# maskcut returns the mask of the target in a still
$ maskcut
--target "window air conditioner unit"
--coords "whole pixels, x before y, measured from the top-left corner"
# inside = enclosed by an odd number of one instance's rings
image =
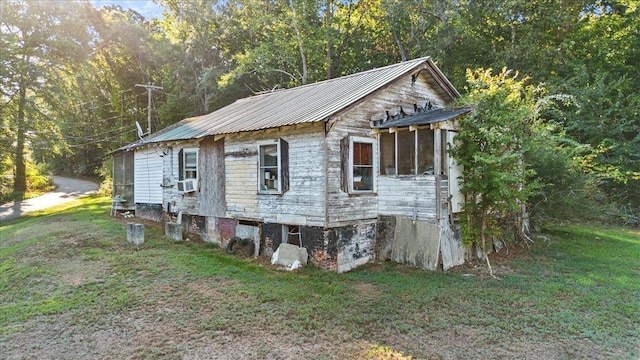
[[[177,182],[177,184],[178,192],[182,194],[196,191],[196,180],[194,179],[189,179],[187,180],[182,180]]]

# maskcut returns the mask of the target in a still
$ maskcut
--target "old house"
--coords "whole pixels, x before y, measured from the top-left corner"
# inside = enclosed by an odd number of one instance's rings
[[[460,172],[446,150],[455,137],[455,119],[469,109],[444,110],[459,94],[430,58],[422,58],[322,82],[251,96],[206,115],[184,120],[114,153],[114,165],[122,166],[121,172],[114,171],[114,194],[127,196],[118,206],[134,208],[137,216],[158,220],[172,216],[187,231],[197,232],[207,240],[225,245],[233,236],[254,238],[263,254],[270,254],[283,242],[306,246],[311,261],[325,269],[344,272],[378,256],[434,270],[440,263],[445,269],[463,262],[461,243],[455,231],[455,215],[461,203],[456,180]]]

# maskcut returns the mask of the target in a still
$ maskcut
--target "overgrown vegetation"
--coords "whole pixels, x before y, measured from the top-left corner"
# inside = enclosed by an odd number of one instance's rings
[[[106,198],[89,198],[5,223],[0,230],[0,292],[0,344],[6,357],[63,357],[66,353],[85,358],[170,358],[222,354],[235,358],[347,358],[384,359],[408,357],[423,358],[526,358],[533,353],[546,359],[573,358],[607,358],[634,359],[638,357],[640,322],[640,280],[637,260],[640,255],[640,233],[624,229],[581,226],[545,228],[549,241],[536,243],[526,256],[518,256],[518,247],[510,247],[510,260],[493,258],[495,271],[503,280],[493,280],[471,264],[452,272],[425,272],[389,263],[372,264],[339,276],[309,266],[293,273],[274,270],[264,261],[246,260],[228,256],[221,248],[196,241],[177,243],[164,238],[161,227],[148,222],[145,227],[145,243],[138,248],[126,243],[124,222],[107,216],[110,203]]]
[[[93,7],[91,3],[72,1],[3,1],[0,33],[0,171],[9,157],[22,192],[26,154],[31,152],[36,163],[47,163],[54,170],[82,176],[95,176],[106,153],[136,140],[134,121],[145,122],[151,105],[153,132],[189,116],[201,115],[256,92],[300,85],[429,55],[460,90],[464,87],[466,69],[510,68],[531,79],[531,84],[544,84],[549,93],[570,94],[579,106],[561,107],[545,115],[563,135],[566,141],[546,144],[555,147],[550,154],[537,154],[538,160],[551,159],[558,170],[568,169],[569,173],[544,174],[544,186],[549,195],[609,203],[607,211],[572,211],[571,217],[596,217],[637,226],[640,209],[640,134],[639,125],[640,89],[639,1],[572,0],[561,3],[534,0],[418,1],[362,0],[332,1],[279,1],[239,0],[157,1],[165,10],[161,19],[146,19],[133,11],[114,6]],[[587,178],[566,168],[576,166],[558,156],[578,155],[583,161],[580,167],[593,174]],[[536,199],[534,209],[557,209],[555,198],[543,194]],[[149,82],[164,88],[153,93],[153,103],[147,104],[146,90],[134,85]],[[567,212],[539,211],[540,219],[560,217]],[[584,153],[573,150],[574,145],[582,150],[585,144],[598,151]]]
[[[6,173],[0,176],[0,204],[3,204],[9,201],[21,200],[37,196],[54,189],[53,178],[47,174],[43,166],[38,166],[32,165],[27,167],[26,176],[26,190],[18,192],[14,191],[14,176]]]

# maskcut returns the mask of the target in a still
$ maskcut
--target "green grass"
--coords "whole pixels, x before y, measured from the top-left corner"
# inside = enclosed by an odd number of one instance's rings
[[[138,248],[126,243],[123,222],[108,217],[108,199],[91,197],[12,221],[0,228],[0,293],[0,335],[9,337],[28,328],[29,321],[46,317],[66,315],[78,326],[98,326],[116,315],[133,312],[150,313],[161,304],[176,310],[153,321],[167,321],[181,329],[194,329],[214,340],[222,332],[240,337],[259,329],[275,336],[285,333],[295,342],[303,343],[318,338],[337,343],[358,344],[364,342],[375,344],[363,357],[393,358],[393,351],[421,358],[433,353],[422,347],[422,340],[433,334],[471,332],[483,344],[494,346],[515,341],[530,344],[574,344],[579,357],[592,353],[632,359],[638,357],[640,323],[640,232],[632,230],[589,226],[552,227],[546,230],[550,240],[538,242],[525,257],[495,265],[502,281],[487,277],[484,272],[466,268],[448,272],[426,272],[390,263],[371,264],[341,275],[322,271],[312,266],[291,273],[274,270],[263,261],[258,262],[227,256],[220,248],[200,242],[177,243],[164,238],[161,226],[145,226],[145,243]],[[148,350],[176,356],[176,349],[167,347]],[[266,354],[270,351],[263,346],[260,351]]]

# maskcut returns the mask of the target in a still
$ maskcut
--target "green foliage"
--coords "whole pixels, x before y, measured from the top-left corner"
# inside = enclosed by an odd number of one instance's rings
[[[3,55],[0,59],[4,68],[4,76],[0,77],[0,105],[9,109],[9,122],[10,148],[14,158],[14,192],[22,192],[26,190],[26,160],[30,149],[36,160],[59,151],[60,127],[54,118],[69,104],[60,101],[60,94],[66,90],[69,84],[67,75],[73,72],[77,63],[81,62],[86,53],[89,36],[84,19],[76,14],[81,8],[79,3],[62,4],[57,2],[27,1],[3,1],[0,23],[2,38]],[[34,139],[27,139],[27,134],[35,134]]]
[[[638,127],[640,47],[638,1],[563,1],[563,7],[552,1],[508,0],[483,0],[470,2],[374,0],[322,1],[295,0],[273,1],[158,0],[165,10],[162,19],[146,19],[134,12],[112,4],[98,9],[83,1],[3,1],[2,5],[0,51],[0,174],[12,169],[21,187],[25,187],[25,159],[30,156],[35,163],[47,163],[55,171],[94,177],[106,153],[136,140],[134,121],[145,122],[150,104],[153,132],[190,116],[202,115],[253,93],[314,82],[426,55],[432,56],[448,77],[461,88],[465,81],[467,68],[514,68],[536,83],[544,83],[549,92],[571,95],[580,107],[562,105],[539,116],[555,123],[566,141],[545,145],[564,147],[558,151],[569,156],[569,143],[588,144],[594,152],[578,152],[583,164],[565,164],[588,169],[595,177],[581,181],[576,169],[574,180],[604,191],[608,202],[636,213],[640,212],[640,131]],[[164,88],[153,93],[152,104],[147,103],[146,91],[134,84],[151,82]],[[512,160],[506,155],[483,165],[500,166]],[[544,186],[549,191],[554,177],[545,175]]]
[[[14,177],[9,175],[5,175],[0,178],[0,205],[9,201],[19,200],[27,198],[31,198],[42,194],[55,188],[53,181],[43,165],[37,165],[27,161],[26,174],[26,190],[23,192],[15,192],[13,189],[13,183]]]
[[[528,209],[535,226],[539,226],[549,222],[560,222],[570,220],[585,220],[603,221],[608,217],[608,213],[614,211],[613,206],[606,201],[606,196],[599,186],[599,176],[585,171],[584,162],[593,152],[590,146],[577,143],[566,136],[557,125],[547,122],[539,123],[532,135],[532,142],[537,145],[526,153],[526,162],[535,173],[534,180],[541,186],[528,201]]]
[[[109,158],[104,161],[98,171],[98,175],[101,180],[98,192],[104,196],[112,196],[113,188],[113,158]]]
[[[48,175],[46,173],[42,166],[31,166],[27,168],[27,181],[28,191],[35,192],[43,192],[47,191],[52,190],[53,186],[52,178]]]
[[[640,7],[638,1],[625,0],[612,3],[599,3],[592,5],[584,12],[574,28],[571,40],[565,44],[566,64],[549,83],[560,91],[574,94],[581,107],[576,112],[568,112],[560,120],[567,130],[567,135],[580,142],[590,144],[595,151],[583,164],[598,178],[598,187],[607,193],[607,203],[616,203],[619,208],[640,209],[640,121],[640,96],[637,90],[640,86],[640,79],[637,75],[637,70],[640,65]]]
[[[485,252],[485,240],[501,233],[499,222],[506,228],[511,227],[513,222],[521,221],[518,213],[533,191],[535,184],[529,181],[533,173],[524,162],[525,154],[534,144],[530,143],[533,126],[537,121],[535,112],[536,96],[543,90],[525,84],[527,79],[521,80],[504,68],[500,74],[493,75],[491,70],[481,70],[468,71],[469,93],[460,100],[460,104],[473,106],[472,113],[459,121],[460,128],[452,154],[456,161],[464,167],[464,182],[461,190],[466,199],[465,210],[469,218],[470,234],[477,234],[482,241],[482,247]]]

